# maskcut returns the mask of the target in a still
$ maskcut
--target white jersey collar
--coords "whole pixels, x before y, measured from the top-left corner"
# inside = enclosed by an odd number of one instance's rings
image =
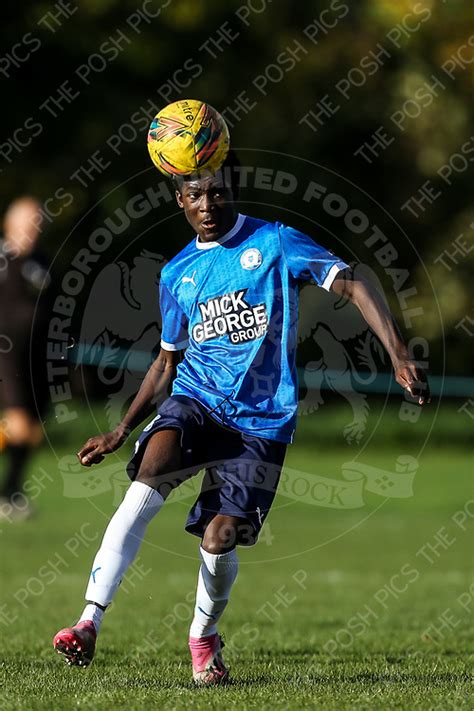
[[[217,240],[209,242],[200,242],[198,234],[196,237],[196,248],[201,249],[211,249],[220,245],[226,242],[234,236],[241,228],[245,220],[245,215],[238,213],[236,221],[233,227],[225,234]]]

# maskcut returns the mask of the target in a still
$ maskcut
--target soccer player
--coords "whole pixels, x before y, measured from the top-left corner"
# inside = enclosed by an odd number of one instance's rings
[[[201,539],[196,602],[189,638],[194,680],[203,686],[225,682],[228,674],[221,655],[222,643],[216,626],[227,604],[238,569],[237,545],[253,545],[273,502],[288,443],[292,441],[296,423],[297,387],[295,360],[299,281],[313,279],[319,287],[350,299],[388,350],[398,383],[422,404],[429,398],[424,374],[410,358],[398,329],[380,294],[367,282],[357,277],[348,265],[303,234],[278,222],[272,223],[237,213],[235,204],[238,169],[231,159],[219,175],[192,176],[176,184],[176,200],[197,236],[161,271],[160,300],[163,323],[161,349],[122,422],[114,431],[88,439],[77,455],[85,467],[101,462],[106,454],[119,449],[132,430],[158,407],[158,415],[144,428],[127,469],[132,483],[107,528],[93,565],[86,593],[86,607],[75,626],[58,631],[53,643],[69,664],[85,666],[91,662],[102,619],[129,565],[134,560],[148,524],[162,507],[170,491],[202,468],[206,470],[200,495],[189,513],[185,529]],[[172,383],[172,396],[166,396]]]
[[[47,404],[48,386],[46,367],[46,326],[50,311],[50,280],[47,263],[38,246],[42,220],[41,206],[35,198],[23,195],[11,203],[6,212],[3,223],[4,237],[0,242],[0,408],[3,412],[0,428],[0,443],[1,457],[6,463],[4,476],[0,485],[0,520],[9,522],[29,517],[33,511],[30,503],[23,492],[24,475],[30,453],[42,440],[43,434],[40,418]],[[34,349],[35,357],[30,356]]]

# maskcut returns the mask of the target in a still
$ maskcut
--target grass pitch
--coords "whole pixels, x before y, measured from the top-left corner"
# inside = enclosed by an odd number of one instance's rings
[[[197,540],[182,531],[193,493],[171,500],[150,527],[140,554],[104,621],[95,661],[87,670],[71,669],[52,651],[51,637],[60,627],[74,623],[83,606],[82,596],[99,539],[126,482],[119,471],[129,452],[125,448],[95,470],[111,484],[102,494],[99,485],[87,497],[75,498],[63,496],[75,473],[68,472],[64,459],[104,422],[100,412],[81,412],[79,419],[62,428],[49,424],[52,449],[45,445],[30,465],[38,517],[23,524],[2,524],[0,633],[2,642],[0,709],[197,709],[218,708],[427,709],[472,708],[470,677],[473,644],[472,527],[464,506],[472,497],[472,466],[467,447],[469,421],[452,406],[427,412],[416,426],[402,422],[396,411],[373,402],[363,446],[348,445],[342,433],[348,412],[343,408],[324,408],[319,414],[302,418],[299,434],[287,457],[287,467],[293,471],[294,496],[280,495],[257,547],[240,551],[241,569],[220,628],[227,641],[225,658],[231,669],[232,683],[223,689],[193,689],[186,643],[198,569]],[[412,495],[388,498],[363,487],[357,508],[330,508],[298,499],[308,475],[341,480],[345,464],[353,459],[391,473],[400,454],[416,458]]]

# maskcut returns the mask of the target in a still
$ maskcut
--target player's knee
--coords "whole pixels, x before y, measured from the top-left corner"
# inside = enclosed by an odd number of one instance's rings
[[[157,483],[155,479],[151,474],[151,473],[141,468],[135,479],[135,480],[148,486],[152,488],[157,489],[156,485]]]
[[[179,475],[179,472],[174,473],[151,466],[140,467],[136,480],[154,489],[165,499],[182,481]]]
[[[225,553],[234,548],[235,544],[231,546],[228,542],[224,543],[217,537],[206,537],[206,535],[203,539],[202,544],[203,549],[208,553],[214,555],[219,555]]]
[[[207,527],[203,536],[202,545],[203,549],[210,554],[217,555],[228,552],[234,548],[238,542],[239,534],[237,525],[232,521],[224,521],[217,523],[214,518]]]
[[[157,490],[165,499],[171,491],[182,483],[183,479],[181,456],[181,452],[179,448],[172,439],[167,441],[162,435],[160,440],[155,434],[148,444],[143,458],[140,464],[136,478],[136,480],[147,485]]]

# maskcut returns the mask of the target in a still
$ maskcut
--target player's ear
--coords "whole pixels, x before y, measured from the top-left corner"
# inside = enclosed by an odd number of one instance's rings
[[[177,203],[180,208],[184,208],[184,204],[182,199],[182,195],[180,191],[177,188],[175,191],[175,195]]]

